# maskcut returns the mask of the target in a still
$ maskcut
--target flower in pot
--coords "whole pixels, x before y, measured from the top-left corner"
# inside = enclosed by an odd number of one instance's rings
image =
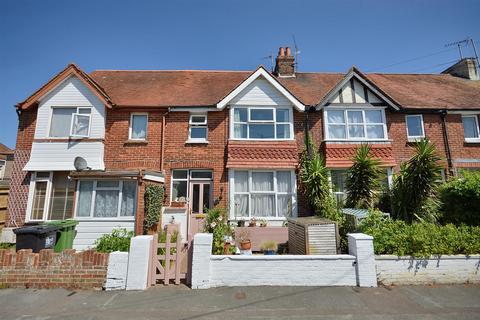
[[[241,250],[251,250],[252,244],[251,245],[250,235],[248,231],[244,230],[238,236],[238,240],[240,247]]]
[[[260,222],[260,227],[266,227],[267,225],[267,220],[265,219],[261,219]]]
[[[255,217],[252,217],[249,222],[249,227],[256,227],[256,223],[257,221]]]
[[[275,241],[271,240],[266,240],[268,241],[264,241],[261,245],[261,249],[264,253],[264,255],[275,255],[277,251],[278,247],[277,243]]]

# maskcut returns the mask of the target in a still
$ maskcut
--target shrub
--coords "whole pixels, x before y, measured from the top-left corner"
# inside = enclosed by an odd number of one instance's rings
[[[15,246],[17,246],[13,243],[0,243],[0,249],[15,249]]]
[[[357,150],[353,159],[353,165],[347,170],[346,179],[346,188],[348,191],[346,201],[346,207],[351,208],[361,208],[366,209],[372,207],[375,196],[375,191],[378,191],[380,187],[380,183],[379,179],[381,173],[379,167],[380,162],[370,156],[370,147],[366,144],[362,144]]]
[[[145,208],[144,229],[145,234],[149,229],[159,222],[161,212],[164,198],[164,190],[163,186],[154,184],[148,184],[145,188],[145,196],[144,194],[145,202]]]
[[[225,208],[219,207],[218,206],[211,209],[208,209],[206,213],[207,215],[204,227],[204,232],[211,233],[213,234],[213,239],[212,254],[216,255],[220,255],[224,253],[224,245],[227,238],[231,238],[233,235],[233,228],[229,225],[226,210]],[[235,248],[232,246],[230,249],[232,253]]]
[[[129,251],[130,241],[134,235],[134,231],[128,231],[123,228],[121,229],[114,229],[111,234],[104,234],[103,236],[96,240],[94,244],[96,251],[101,252],[105,252],[109,253],[115,251]]]
[[[443,223],[464,224],[480,226],[480,172],[464,172],[463,177],[453,178],[442,186],[440,192],[440,199],[442,203],[441,209],[443,214],[442,221]]]
[[[368,217],[364,219],[360,225],[361,231],[374,237],[374,246],[375,254],[392,254],[400,256],[410,255],[417,257],[427,257],[433,255],[462,254],[476,254],[480,253],[480,227],[462,225],[457,227],[451,224],[443,226],[437,224],[426,222],[420,222],[408,224],[401,220],[393,220],[382,217],[381,213],[374,211]]]

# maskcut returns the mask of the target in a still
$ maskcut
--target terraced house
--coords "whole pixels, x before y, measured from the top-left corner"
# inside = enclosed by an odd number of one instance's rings
[[[14,228],[26,222],[73,218],[80,221],[74,246],[79,249],[90,247],[96,238],[118,226],[142,232],[144,214],[143,195],[146,183],[163,183],[166,190],[163,222],[173,219],[181,223],[185,238],[197,230],[204,210],[218,204],[228,207],[231,221],[246,220],[255,217],[268,220],[270,225],[281,225],[287,216],[312,215],[298,187],[299,154],[303,151],[305,132],[309,133],[324,154],[331,173],[333,189],[340,197],[344,191],[344,173],[358,144],[369,142],[374,156],[380,159],[390,183],[393,173],[411,153],[410,145],[420,138],[427,137],[434,142],[444,161],[445,175],[453,175],[461,169],[480,169],[480,83],[474,60],[464,58],[441,74],[392,74],[364,73],[353,66],[347,73],[296,72],[294,59],[288,48],[280,48],[274,71],[270,72],[261,66],[252,71],[166,70],[97,70],[88,74],[71,64],[15,108],[20,118],[8,209],[7,227]],[[76,170],[73,160],[83,158],[86,169]]]

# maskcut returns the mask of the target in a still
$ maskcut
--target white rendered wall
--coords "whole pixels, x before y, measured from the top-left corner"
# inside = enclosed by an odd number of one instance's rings
[[[129,252],[114,252],[110,253],[109,257],[107,273],[107,278],[105,284],[105,290],[123,290],[126,288],[127,274],[128,264],[128,260]]]

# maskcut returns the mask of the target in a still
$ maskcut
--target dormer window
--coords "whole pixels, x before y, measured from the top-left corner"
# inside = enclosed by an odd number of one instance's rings
[[[362,109],[346,109],[334,108],[325,111],[326,134],[327,140],[355,140],[359,141],[378,140],[386,140],[387,138],[385,115],[383,109],[378,110]]]
[[[258,107],[234,107],[232,116],[233,132],[231,132],[231,138],[239,140],[289,140],[293,138],[293,119],[292,110],[288,108]]]
[[[190,115],[189,124],[189,135],[187,143],[206,143],[208,140],[207,114],[196,114],[194,113]]]
[[[80,137],[89,137],[90,132],[91,112],[91,107],[53,107],[51,116],[49,136],[57,138]]]

